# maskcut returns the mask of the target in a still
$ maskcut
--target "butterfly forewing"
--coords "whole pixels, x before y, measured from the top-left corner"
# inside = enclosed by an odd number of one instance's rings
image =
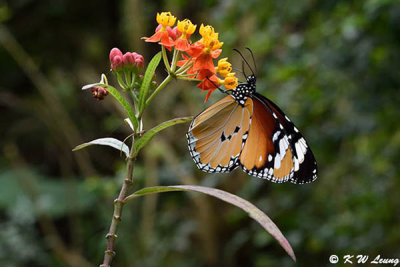
[[[294,174],[290,181],[294,183],[299,184],[308,183],[314,181],[317,177],[317,164],[313,154],[305,139],[293,123],[284,113],[279,107],[270,100],[256,92],[255,97],[257,98],[268,106],[277,116],[284,129],[283,129],[288,137],[292,155],[293,153]]]
[[[292,155],[288,139],[288,137],[282,129],[283,128],[276,116],[263,102],[256,98],[253,98],[253,114],[249,134],[239,159],[242,167],[245,172],[256,177],[267,179],[276,182],[284,182],[290,179],[293,175],[293,171],[294,169]]]
[[[237,167],[237,160],[242,150],[247,137],[248,130],[251,122],[251,116],[253,112],[253,105],[250,99],[242,106],[238,105],[232,96],[227,96],[223,99],[211,106],[194,118],[189,128],[187,136],[191,155],[197,165],[201,170],[209,172],[228,172]]]

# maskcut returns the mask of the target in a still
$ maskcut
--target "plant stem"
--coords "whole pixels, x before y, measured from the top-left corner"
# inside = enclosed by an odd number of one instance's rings
[[[179,75],[180,75],[184,73],[193,66],[193,62],[191,63],[186,62],[183,66],[178,69],[175,74],[178,76]]]
[[[169,74],[164,80],[154,91],[146,101],[145,106],[146,107],[159,92],[160,91],[172,80],[173,76]]]
[[[127,174],[119,194],[118,198],[114,200],[114,210],[112,219],[109,231],[106,236],[107,244],[104,256],[103,263],[99,267],[110,267],[112,260],[116,253],[114,248],[115,246],[115,241],[117,237],[116,232],[117,234],[117,229],[122,216],[122,210],[125,203],[124,200],[127,195],[132,183],[134,165],[136,158],[132,156],[135,154],[134,143],[133,139],[130,156],[128,160],[127,167]]]
[[[172,62],[171,71],[174,73],[176,70],[178,60],[180,53],[181,52],[175,49],[174,52]]]
[[[164,63],[164,64],[166,68],[168,73],[170,73],[171,69],[168,59],[168,58],[165,47],[164,46],[160,46],[162,47],[162,56]]]
[[[187,77],[183,76],[177,76],[177,79],[182,80],[190,81],[201,82],[202,80],[194,78]]]

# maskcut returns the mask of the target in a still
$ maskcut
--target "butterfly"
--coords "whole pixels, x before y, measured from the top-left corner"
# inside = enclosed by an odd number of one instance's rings
[[[310,183],[317,178],[317,164],[311,149],[302,135],[293,123],[277,105],[267,98],[256,92],[256,77],[251,67],[240,52],[236,49],[252,72],[248,77],[245,73],[246,82],[242,82],[233,90],[219,90],[229,94],[203,111],[194,118],[190,125],[187,135],[188,145],[191,156],[199,169],[209,173],[220,172],[230,172],[240,166],[247,174],[279,183],[290,181],[296,184]],[[255,61],[252,51],[248,49],[251,53],[255,67]]]

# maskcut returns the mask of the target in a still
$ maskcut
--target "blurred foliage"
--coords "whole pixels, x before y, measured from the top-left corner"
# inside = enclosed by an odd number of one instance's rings
[[[157,11],[170,11],[181,19],[187,17],[197,24],[212,24],[220,34],[220,39],[225,42],[222,56],[228,56],[237,68],[241,67],[240,57],[230,48],[250,47],[255,52],[258,70],[258,90],[278,104],[303,132],[314,152],[320,168],[319,180],[309,185],[273,184],[248,176],[237,170],[230,174],[207,174],[197,170],[187,151],[185,133],[187,126],[180,125],[165,131],[142,150],[135,170],[136,188],[153,185],[198,184],[217,187],[238,195],[254,203],[271,217],[291,243],[298,259],[297,266],[329,266],[328,255],[365,254],[372,256],[400,257],[400,179],[400,130],[398,126],[400,95],[400,2],[391,0],[339,1],[292,0],[282,1],[237,0],[223,1],[114,1],[18,0],[0,2],[0,113],[0,138],[2,152],[0,156],[0,260],[1,266],[61,266],[87,262],[97,265],[102,259],[105,246],[104,236],[110,223],[113,203],[125,174],[125,161],[112,148],[94,147],[72,154],[71,149],[82,142],[109,136],[123,140],[130,132],[121,119],[122,113],[110,98],[98,103],[88,93],[80,90],[82,85],[98,81],[101,73],[109,74],[108,53],[112,47],[141,52],[148,61],[158,49],[158,45],[146,44],[139,37],[150,35],[156,25],[154,17]],[[241,211],[217,200],[195,194],[169,193],[133,200],[125,209],[117,243],[115,266],[294,266],[290,259],[273,239]],[[191,83],[175,82],[162,92],[149,109],[144,119],[146,130],[170,118],[196,114],[222,96],[216,91],[207,104],[203,104],[204,95]],[[161,67],[157,75],[161,79],[165,74]]]

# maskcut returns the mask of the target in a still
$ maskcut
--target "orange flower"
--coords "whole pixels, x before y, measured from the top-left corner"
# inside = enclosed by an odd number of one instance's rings
[[[218,33],[215,33],[213,27],[209,26],[205,26],[202,24],[199,31],[202,36],[201,40],[193,44],[187,53],[195,59],[194,65],[193,66],[193,70],[196,71],[203,69],[206,69],[214,73],[216,72],[214,67],[213,58],[219,57],[222,51],[220,48],[222,47],[223,43],[218,40]]]
[[[204,69],[199,71],[196,77],[198,79],[203,80],[202,82],[197,85],[197,87],[205,91],[209,91],[208,92],[206,96],[205,102],[207,102],[211,94],[214,90],[218,88],[219,84],[219,80],[217,76],[213,73],[206,69]]]
[[[168,48],[170,48],[174,45],[174,41],[173,37],[174,34],[173,29],[170,28],[175,24],[176,18],[169,12],[162,12],[161,14],[157,13],[157,17],[156,19],[159,24],[160,25],[156,28],[156,32],[150,37],[149,38],[145,37],[141,38],[143,39],[147,42],[158,42],[164,46]]]
[[[178,21],[177,28],[178,32],[182,33],[181,34],[179,38],[175,41],[175,48],[178,50],[182,51],[186,51],[190,49],[189,39],[191,34],[193,34],[196,29],[197,26],[192,24],[190,20],[186,19],[182,21]]]
[[[177,61],[177,66],[180,67],[181,67],[187,63],[188,64],[190,64],[194,62],[194,59],[183,54],[182,53],[182,57],[185,59]],[[189,68],[186,72],[186,74],[193,74],[193,76],[187,76],[190,78],[194,78],[196,76],[196,72],[192,70],[194,69],[193,68]]]

